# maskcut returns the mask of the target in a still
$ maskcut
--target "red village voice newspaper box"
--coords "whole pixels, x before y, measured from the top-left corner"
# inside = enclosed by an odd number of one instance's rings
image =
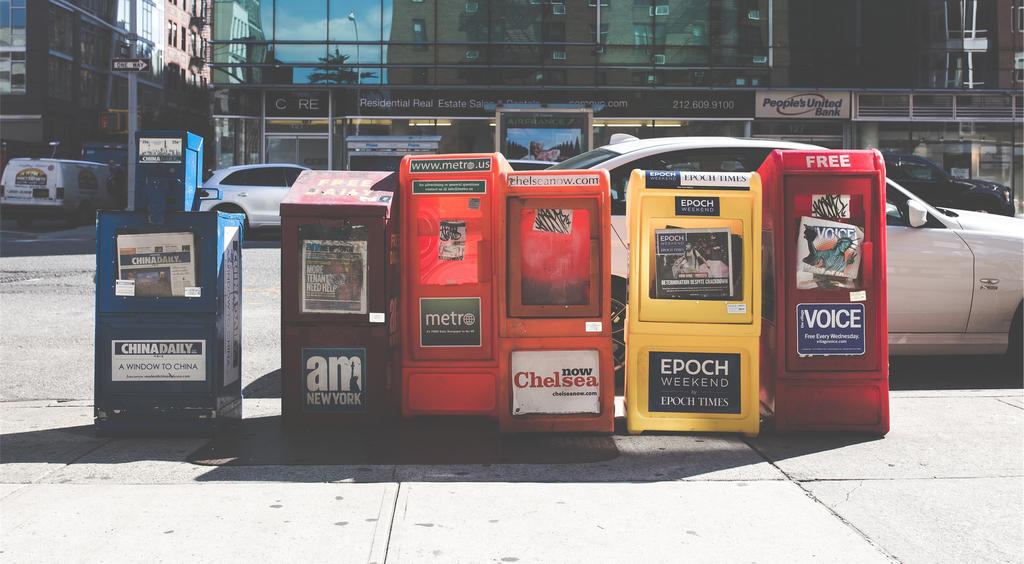
[[[400,167],[402,200],[402,346],[401,413],[406,417],[425,414],[484,415],[497,418],[498,402],[496,311],[497,285],[493,272],[497,235],[493,207],[503,190],[502,177],[512,170],[501,153],[484,154],[458,154],[404,157]]]
[[[778,431],[855,431],[885,434],[889,428],[889,409],[886,270],[885,171],[882,156],[876,151],[776,151],[771,154],[759,170],[763,182],[763,312],[761,394],[762,409]]]
[[[374,421],[397,414],[397,377],[399,269],[399,226],[396,204],[398,173],[390,172],[303,171],[281,204],[282,408],[284,423],[347,422]]]
[[[512,172],[505,177],[506,191],[498,200],[499,247],[501,252],[497,261],[499,349],[499,422],[502,432],[571,431],[612,432],[614,425],[614,383],[610,315],[610,221],[608,172],[603,170]]]

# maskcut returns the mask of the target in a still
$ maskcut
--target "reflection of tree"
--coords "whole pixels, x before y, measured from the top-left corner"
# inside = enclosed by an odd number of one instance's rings
[[[309,82],[313,84],[352,84],[357,83],[361,80],[376,77],[376,73],[370,72],[364,72],[358,73],[350,68],[345,68],[346,62],[350,57],[341,53],[336,46],[333,53],[329,53],[324,57],[317,59],[323,64],[315,68],[308,78]]]

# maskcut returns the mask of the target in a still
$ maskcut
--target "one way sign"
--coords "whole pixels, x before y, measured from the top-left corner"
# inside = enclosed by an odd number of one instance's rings
[[[111,71],[140,72],[150,69],[150,63],[148,59],[136,58],[113,58],[111,61]]]

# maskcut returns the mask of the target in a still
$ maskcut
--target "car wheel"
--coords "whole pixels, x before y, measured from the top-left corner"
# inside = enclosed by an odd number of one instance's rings
[[[243,209],[236,205],[229,204],[225,204],[214,207],[212,211],[217,211],[225,213],[240,214],[244,216],[244,224],[243,228],[245,233],[249,233],[250,226],[247,214],[245,213]]]
[[[626,359],[625,348],[625,322],[627,313],[628,285],[626,281],[618,278],[613,278],[612,283],[611,310],[612,342],[612,349],[615,383],[617,388],[624,385],[624,376]]]

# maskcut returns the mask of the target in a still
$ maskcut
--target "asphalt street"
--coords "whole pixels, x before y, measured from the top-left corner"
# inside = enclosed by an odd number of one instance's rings
[[[740,436],[705,434],[657,434],[562,438],[566,462],[475,461],[473,444],[457,445],[465,458],[439,463],[420,451],[401,461],[357,461],[346,453],[328,453],[337,463],[307,463],[284,445],[280,462],[196,459],[210,444],[203,438],[98,438],[92,431],[94,292],[94,244],[91,226],[68,230],[54,224],[21,231],[4,221],[0,226],[0,549],[3,562],[202,561],[479,562],[1024,562],[1024,400],[1021,378],[987,357],[892,358],[892,431],[884,439],[852,435]],[[279,244],[273,232],[253,236],[243,252],[243,389],[249,442],[282,440],[258,433],[280,428]],[[606,447],[602,461],[572,461],[572,455],[595,445]],[[411,426],[434,441],[445,441],[444,427],[428,422]]]

